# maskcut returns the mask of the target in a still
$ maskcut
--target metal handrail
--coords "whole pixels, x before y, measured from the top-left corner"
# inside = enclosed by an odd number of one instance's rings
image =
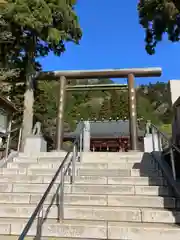
[[[5,152],[5,156],[6,160],[8,158],[9,150],[11,139],[11,134],[17,131],[19,131],[18,142],[17,148],[17,152],[21,151],[20,150],[21,141],[22,135],[22,127],[13,129],[11,129],[12,127],[12,121],[10,121],[7,133],[6,132],[7,138],[7,142]]]
[[[177,177],[176,176],[176,171],[174,157],[174,150],[180,153],[180,148],[176,146],[176,145],[172,143],[172,140],[167,137],[167,135],[160,130],[159,131],[158,127],[153,124],[149,122],[148,123],[148,129],[149,127],[148,133],[150,132],[149,130],[151,129],[152,138],[153,150],[154,151],[156,151],[155,142],[155,134],[157,134],[158,147],[158,151],[162,152],[160,151],[164,150],[162,148],[162,139],[163,137],[168,144],[170,149],[170,156],[172,171],[172,173],[174,181],[176,181]]]
[[[157,133],[159,133],[169,144],[171,146],[180,153],[180,149],[174,144],[172,142],[170,138],[158,128],[158,127],[151,123],[152,129],[155,129]],[[152,133],[153,135],[153,130]]]
[[[72,146],[72,148],[66,155],[55,174],[47,188],[44,194],[40,200],[38,204],[28,221],[21,234],[18,239],[19,240],[24,240],[27,234],[35,220],[37,216],[38,217],[37,226],[37,230],[36,234],[35,239],[38,240],[41,238],[41,231],[42,225],[45,219],[43,212],[43,206],[45,201],[48,196],[58,177],[60,174],[60,182],[57,187],[56,191],[52,199],[50,206],[51,207],[55,200],[56,199],[58,207],[58,216],[57,220],[59,221],[63,220],[64,216],[64,177],[65,175],[68,171],[72,163],[71,180],[70,184],[74,183],[75,179],[75,166],[77,159],[78,154],[77,143],[79,143],[79,161],[81,161],[82,153],[82,146],[83,148],[82,141],[82,131],[84,126],[83,125],[80,131],[80,136],[77,136]],[[67,163],[71,153],[72,153],[72,157],[70,158],[69,163],[65,166],[66,162]]]

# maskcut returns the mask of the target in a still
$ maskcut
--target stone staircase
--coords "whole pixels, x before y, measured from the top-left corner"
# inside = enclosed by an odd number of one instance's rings
[[[82,162],[76,164],[76,177],[74,185],[69,185],[70,177],[66,175],[65,182],[64,215],[65,219],[61,223],[57,222],[57,206],[53,205],[43,226],[41,239],[46,240],[65,239],[67,240],[88,239],[149,240],[161,238],[161,240],[180,240],[180,212],[179,210],[180,204],[178,200],[173,197],[173,192],[168,187],[166,182],[157,166],[156,162],[147,154],[136,152],[129,153],[84,153]],[[38,157],[28,157],[21,154],[8,163],[6,168],[0,169],[0,239],[5,240],[16,240],[34,210],[61,162],[64,158],[56,155],[51,154]],[[54,186],[44,206],[44,212],[49,205],[57,186]],[[29,232],[29,236],[35,236],[37,223],[36,221]],[[28,237],[24,239],[33,239],[33,237]]]

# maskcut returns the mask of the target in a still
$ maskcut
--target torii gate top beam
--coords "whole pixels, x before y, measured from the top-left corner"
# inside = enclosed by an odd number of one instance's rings
[[[127,84],[90,84],[88,85],[70,85],[66,87],[66,91],[97,91],[114,90],[127,90],[128,88]]]
[[[82,70],[62,71],[42,72],[37,76],[38,81],[39,80],[53,80],[58,79],[62,76],[63,76],[68,79],[92,79],[99,78],[97,79],[104,78],[127,78],[128,74],[132,74],[136,77],[157,77],[161,76],[162,72],[162,68],[156,67],[158,68],[138,68],[120,69],[116,69],[96,70]]]

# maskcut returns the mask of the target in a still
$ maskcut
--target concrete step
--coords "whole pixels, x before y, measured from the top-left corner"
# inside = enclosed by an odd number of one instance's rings
[[[158,186],[167,185],[167,182],[161,177],[149,177],[151,178],[145,177],[108,177],[88,176],[76,176],[75,181],[76,183],[87,184],[111,184],[120,185],[118,184],[127,185],[142,185],[140,186],[146,185],[144,186],[149,185],[153,186],[156,185]],[[53,176],[46,175],[42,176],[24,175],[18,175],[12,174],[14,175],[8,174],[10,175],[6,174],[2,176],[0,176],[0,183],[50,183],[50,180],[51,182]],[[70,176],[65,176],[65,181],[66,183],[70,183]],[[60,175],[55,182],[59,183],[60,181]]]
[[[67,153],[68,152],[62,151],[57,151],[59,152],[54,151],[52,152],[39,152],[38,154],[36,153],[31,152],[31,154],[29,154],[21,152],[17,155],[19,156],[17,157],[30,159],[33,158],[56,158],[65,157]]]
[[[175,208],[175,198],[171,197],[166,197],[148,196],[129,196],[109,195],[108,198],[108,206],[131,207],[137,207],[141,208],[146,207],[148,208],[150,206],[153,208]]]
[[[103,206],[108,205],[108,199],[107,195],[91,195],[73,194],[65,194],[64,198],[65,204],[74,205],[96,205]],[[0,198],[0,202],[1,204],[5,203],[4,204],[8,203],[9,204],[13,203],[32,204],[37,204],[40,200],[43,194],[23,193],[3,193]],[[54,195],[50,195],[47,197],[47,201],[46,199],[45,204],[50,204],[52,200],[53,196]]]
[[[125,207],[121,207],[99,206],[79,206],[81,205],[74,206],[64,205],[64,218],[67,219],[89,220],[92,221],[94,220],[99,221],[115,221],[119,222],[123,221],[128,222],[137,222],[158,223],[180,223],[180,211],[173,210],[169,210],[154,208],[147,208]],[[35,209],[36,205],[26,204],[0,204],[0,216],[3,218],[29,218]],[[53,219],[57,219],[57,206],[53,205],[50,210],[48,214],[48,218]],[[44,205],[44,214],[46,214],[47,205]]]
[[[136,240],[147,240],[158,239],[167,240],[171,239],[175,240],[179,240],[180,229],[179,226],[167,224],[163,224],[159,223],[160,224],[144,223],[130,223],[124,222],[126,223],[118,222],[109,222],[108,225],[108,239],[119,240],[119,239]]]
[[[123,222],[108,222],[108,223],[101,221],[99,222],[95,221],[74,221],[66,220],[61,223],[57,223],[56,221],[48,221],[44,223],[42,230],[42,235],[45,236],[40,239],[43,240],[55,240],[59,239],[64,240],[75,240],[79,239],[84,240],[96,239],[101,240],[103,239],[124,240],[130,239],[135,240],[149,240],[161,238],[163,240],[168,240],[172,238],[174,240],[179,240],[180,229],[179,226],[167,224],[159,224],[145,223]],[[2,240],[18,240],[17,236],[21,231],[25,224],[26,220],[20,219],[7,219],[4,224],[0,222],[0,230],[2,229],[5,234],[11,233],[13,235],[9,236],[5,235],[0,235]],[[36,221],[32,227],[31,231],[28,233],[35,236],[36,232]],[[28,237],[24,240],[33,240],[35,237]]]
[[[126,157],[133,157],[131,158],[138,157],[142,157],[144,154],[144,152],[136,151],[132,151],[128,152],[82,152],[82,155],[86,157],[96,156],[99,157],[110,157],[114,156],[121,157],[125,156]],[[28,154],[21,152],[17,155],[20,157],[24,157],[29,158],[34,157],[38,158],[53,157],[61,157],[68,153],[64,151],[53,151],[51,152],[41,152],[37,154],[36,152],[34,155],[32,151],[32,154]]]
[[[124,155],[125,156],[120,157],[115,154],[115,156],[107,157],[109,158],[104,157],[103,159],[96,156],[96,153],[95,156],[94,155],[89,158],[86,158],[81,161],[83,165],[84,164],[89,164],[97,163],[102,164],[112,163],[141,163],[139,162],[148,163],[154,163],[155,161],[153,158],[149,157],[145,159],[143,159],[140,157],[128,157]],[[24,163],[57,163],[57,164],[61,162],[64,158],[65,157],[39,157],[41,158],[35,157],[30,157],[32,158],[27,157],[23,156],[25,157],[15,157],[13,160],[13,162]],[[96,157],[95,159],[93,158]]]
[[[143,170],[137,169],[78,169],[77,171],[77,175],[84,176],[94,176],[103,177],[101,176],[108,177],[131,177],[129,176],[138,177],[142,176],[145,177],[161,177],[162,175],[161,171],[152,169]],[[42,169],[40,168],[36,169],[18,168],[20,169],[8,168],[0,168],[0,175],[10,175],[8,174],[16,175],[35,175],[39,176],[48,175],[53,176],[55,173],[57,169],[53,168],[49,169]]]
[[[63,161],[64,157],[44,157],[40,158],[36,157],[15,157],[14,159],[13,157],[13,162],[22,163],[46,163],[50,162],[48,163],[54,162],[52,163],[57,163],[57,164]]]
[[[130,169],[134,168],[135,169],[142,169],[146,168],[151,169],[156,169],[156,165],[149,162],[143,163],[111,163],[113,162],[107,163],[78,163],[77,161],[76,166],[76,168],[84,169]],[[60,161],[55,163],[51,162],[43,163],[44,162],[38,163],[28,162],[24,163],[18,162],[10,162],[7,164],[7,168],[19,168],[38,169],[38,168],[45,169],[57,168],[56,169],[60,166]],[[67,165],[66,163],[65,165]]]
[[[136,159],[134,158],[138,159],[141,158],[142,160],[143,156],[151,156],[148,154],[143,153],[145,152],[138,152],[134,151],[132,152],[83,152],[82,154],[83,160],[86,159],[93,158],[106,159],[110,158],[108,159],[114,159],[129,158]]]
[[[94,194],[108,194],[129,195],[135,195],[164,196],[171,196],[172,192],[168,187],[164,186],[145,186],[123,185],[110,185],[104,184],[106,185],[101,185],[93,184],[95,185],[83,184],[73,184],[75,185],[66,184],[64,188],[66,194],[67,193],[73,193]],[[36,184],[10,183],[0,183],[0,193],[6,192],[27,193],[44,193],[48,186],[48,184]],[[52,188],[52,193],[56,191],[58,184],[55,184]]]
[[[4,168],[0,168],[0,175],[26,175],[41,176],[48,175],[53,177],[57,169],[28,169],[24,168],[16,169]]]
[[[89,239],[89,237],[92,239],[106,239],[107,233],[107,225],[105,222],[93,221],[82,221],[64,220],[63,222],[59,223],[55,220],[48,220],[43,224],[42,229],[42,236],[47,237],[49,238],[42,238],[40,239],[49,240],[53,240],[58,239],[55,237],[61,238],[65,238],[66,240],[71,239]],[[2,219],[1,217],[0,224],[0,233],[6,235],[10,234],[11,235],[18,236],[22,231],[27,221],[27,219],[21,219],[17,218],[11,219]],[[35,221],[30,230],[28,233],[29,236],[35,236],[36,234],[37,226],[37,222]],[[16,239],[17,240],[17,238],[9,238],[11,239]],[[4,238],[8,240],[9,240],[8,238]]]
[[[137,208],[120,208],[93,206],[95,207],[79,206],[66,206],[65,204],[64,209],[64,218],[67,219],[87,220],[104,221],[131,221],[140,222],[141,220],[141,211]],[[29,218],[35,209],[36,205],[26,204],[0,204],[0,214],[1,218]],[[50,210],[48,216],[49,219],[57,219],[57,206],[53,205]],[[44,214],[46,214],[46,210],[48,206],[45,205],[43,209],[44,209]]]
[[[141,186],[146,185],[144,186],[148,185],[152,186],[156,185],[158,186],[167,185],[167,184],[166,180],[162,177],[136,177],[130,176],[132,177],[107,177],[108,183],[109,184],[121,184],[126,185],[124,184],[135,185],[139,185]],[[81,177],[80,175],[79,177]]]
[[[83,238],[79,237],[75,238],[70,237],[66,238],[68,237],[54,237],[50,236],[48,237],[43,236],[42,235],[41,240],[93,240],[91,239],[98,240],[104,240],[101,238]],[[12,235],[1,235],[0,233],[0,238],[1,236],[3,240],[18,240],[18,237],[20,236]],[[23,239],[25,240],[34,240],[35,238],[31,236],[28,236]],[[126,239],[122,239],[120,240],[124,240]],[[45,226],[48,227],[48,225]]]
[[[45,237],[41,237],[41,240],[92,240],[92,238],[91,239],[89,238],[83,238],[79,237],[77,238],[67,237],[69,238],[63,237],[47,237],[43,236]],[[20,236],[14,235],[2,235],[0,234],[1,239],[6,240],[18,240],[18,237]],[[25,240],[34,240],[34,237],[30,236],[28,236],[23,239]],[[93,239],[98,240],[104,240],[101,238],[102,239],[98,238],[98,239],[93,238]],[[47,227],[49,226],[47,225],[46,225]]]
[[[147,162],[147,160],[151,161],[152,157],[148,153],[144,154],[143,152],[126,152],[128,153],[120,152],[85,152],[83,153],[82,154],[82,162],[140,162],[146,160]],[[59,161],[60,158],[64,158],[66,154],[67,153],[59,152],[60,153],[54,152],[48,152],[46,153],[40,153],[39,155],[35,154],[36,155],[32,154],[28,156],[22,153],[19,153],[19,156],[15,158],[14,159],[15,162],[27,161],[36,162],[36,161],[40,162],[51,161],[49,162],[55,161]]]
[[[175,208],[175,198],[171,197],[161,197],[153,196],[125,195],[105,195],[107,194],[102,195],[96,194],[98,195],[92,194],[94,195],[87,194],[89,195],[83,194],[65,194],[64,198],[65,204],[74,205],[84,205],[91,206],[89,205],[100,206],[110,206],[143,207],[149,207],[149,206],[157,208]],[[2,193],[0,199],[0,203],[3,204],[17,203],[28,204],[37,204],[40,200],[43,194],[27,193]],[[50,204],[52,200],[53,195],[49,195],[46,201],[45,200],[45,204]]]
[[[144,170],[136,169],[78,169],[77,172],[78,175],[81,176],[100,176],[117,177],[125,177],[134,176],[138,177],[142,176],[147,177],[154,177],[152,176],[158,177],[162,176],[162,172],[160,170],[152,169],[142,169]]]
[[[139,162],[143,161],[152,160],[152,158],[150,154],[149,153],[137,152],[100,152],[86,152],[82,154],[82,162],[97,162],[95,161],[102,162],[111,162],[109,161],[115,162],[119,162],[122,160],[126,160],[135,162]]]
[[[48,221],[43,225],[42,234],[44,237],[41,238],[41,240],[55,240],[59,239],[64,240],[75,240],[79,239],[84,240],[96,239],[101,240],[103,239],[124,240],[130,239],[135,240],[149,240],[161,238],[163,240],[168,240],[172,238],[174,240],[179,240],[180,228],[175,225],[166,224],[162,224],[123,222],[108,222],[108,223],[101,221],[102,222],[82,221],[73,221],[67,220],[60,223],[55,222],[57,221]],[[20,220],[15,221],[10,219],[4,223],[0,223],[0,227],[5,233],[10,232],[11,236],[4,235],[0,237],[4,240],[17,240],[17,236],[21,231],[24,226],[25,220]],[[30,234],[35,236],[36,232],[36,223],[34,223],[29,234]],[[35,237],[28,237],[24,240],[33,240]],[[52,234],[54,235],[52,238]]]
[[[21,168],[36,169],[50,169],[54,168],[57,169],[60,165],[60,163],[56,164],[50,163],[40,163],[42,164],[34,163],[16,163],[12,162],[7,164],[7,168],[12,168],[17,169]]]

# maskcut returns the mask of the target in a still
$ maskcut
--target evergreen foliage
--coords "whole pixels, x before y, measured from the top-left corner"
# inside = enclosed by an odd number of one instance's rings
[[[41,70],[41,66],[38,60],[41,57],[45,57],[51,52],[58,56],[65,51],[65,42],[70,41],[78,44],[82,34],[76,14],[74,9],[76,2],[75,0],[13,0],[8,0],[6,1],[0,2],[0,82],[1,86],[8,85],[3,94],[9,96],[12,101],[16,103],[18,109],[23,110],[23,95],[25,91],[27,77]],[[43,114],[47,120],[47,112],[53,115],[56,107],[52,104],[49,110],[46,104],[35,104],[35,120],[37,119],[42,120]],[[37,82],[33,81],[33,86],[36,103],[40,103],[49,101],[49,96],[46,90],[40,88]],[[22,113],[18,113],[15,120],[20,123]]]
[[[71,41],[78,44],[82,34],[74,8],[76,1],[74,0],[38,0],[40,1],[32,0],[7,0],[4,4],[0,4],[0,66],[1,70],[0,75],[0,80],[3,80],[11,84],[15,82],[24,82],[28,73],[30,75],[41,70],[41,66],[37,60],[40,57],[45,57],[51,52],[58,56],[65,51],[65,41]]]
[[[76,127],[76,122],[82,118],[86,120],[89,119],[93,120],[94,119],[101,120],[102,118],[107,119],[111,118],[115,120],[118,116],[120,120],[121,119],[128,119],[128,93],[120,91],[115,90],[115,91],[110,90],[105,93],[101,91],[77,92],[68,92],[66,96],[65,119],[66,126],[66,130],[72,130]],[[139,119],[150,120],[157,125],[166,124],[171,122],[171,118],[170,109],[168,101],[168,97],[167,84],[157,82],[156,84],[142,85],[137,90],[137,113]],[[49,130],[51,133],[51,127],[55,128],[56,120],[57,108],[56,104],[57,100],[57,82],[44,82],[39,83],[40,90],[44,92],[35,105],[35,109],[36,114],[39,114],[39,118],[44,121],[47,121],[44,119],[54,119],[54,125],[49,126]],[[39,108],[44,109],[44,113],[39,112]],[[164,119],[166,114],[167,117],[166,120]],[[88,92],[88,96],[86,99],[87,94]]]
[[[111,115],[110,102],[109,98],[105,97],[107,98],[104,99],[99,112],[99,119],[109,119],[110,115]]]
[[[157,45],[157,43],[161,41],[163,37],[164,33],[167,33],[169,40],[173,42],[178,42],[180,38],[180,1],[178,0],[140,0],[138,4],[139,17],[140,23],[145,30],[146,36],[145,40],[146,42],[146,51],[151,55],[155,53],[155,49]]]

